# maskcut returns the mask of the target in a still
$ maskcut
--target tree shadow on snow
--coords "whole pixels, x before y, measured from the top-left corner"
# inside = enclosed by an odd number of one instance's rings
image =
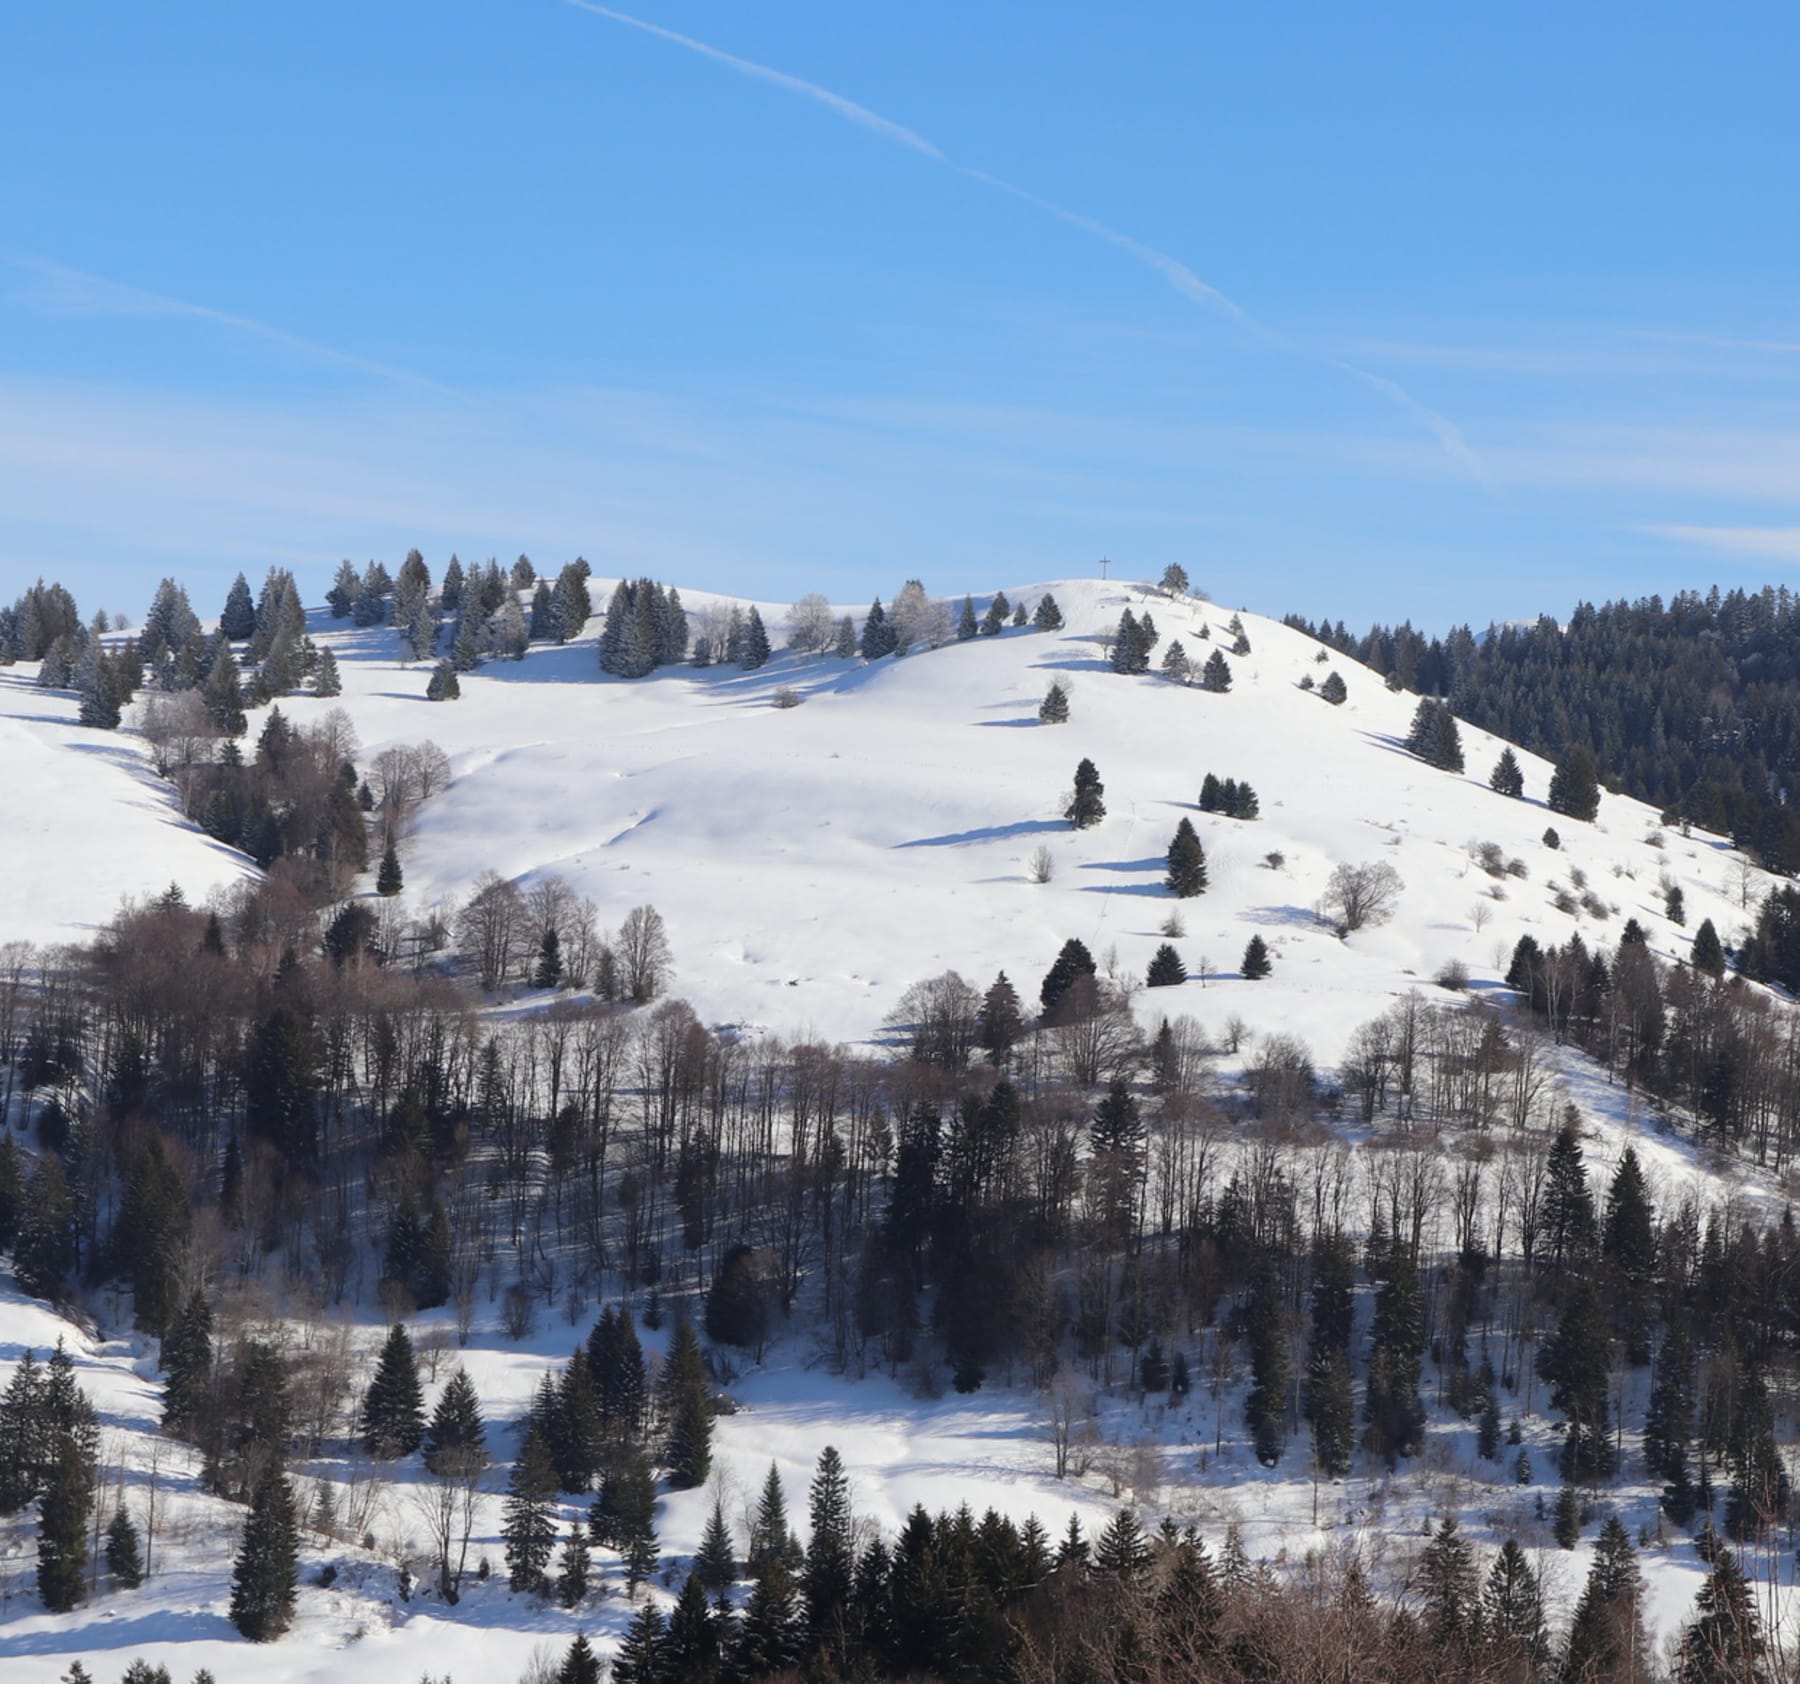
[[[196,1611],[179,1611],[162,1609],[133,1618],[111,1619],[84,1624],[79,1633],[78,1647],[89,1652],[137,1648],[147,1645],[210,1641],[240,1642],[239,1634],[226,1616]],[[60,1655],[69,1649],[74,1634],[66,1627],[28,1634],[12,1634],[7,1640],[4,1652],[14,1655]]]
[[[1020,821],[1013,824],[978,828],[959,833],[951,833],[894,844],[895,848],[900,850],[930,847],[947,847],[1041,833],[1048,831],[1069,829],[1066,821],[1045,819]]]
[[[1246,921],[1267,927],[1301,928],[1312,929],[1320,927],[1318,917],[1312,909],[1290,904],[1268,904],[1247,909],[1239,915]]]

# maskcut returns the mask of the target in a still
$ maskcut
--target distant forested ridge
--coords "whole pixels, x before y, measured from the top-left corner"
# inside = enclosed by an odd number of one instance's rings
[[[1465,625],[1442,638],[1428,637],[1407,623],[1354,636],[1341,621],[1316,624],[1292,614],[1284,622],[1359,660],[1404,688],[1446,698],[1457,717],[1555,760],[1572,743],[1591,750],[1608,785],[1660,806],[1671,816],[1730,836],[1775,871],[1800,871],[1800,818],[1792,797],[1800,782],[1800,598],[1786,588],[1681,593],[1666,604],[1659,596],[1575,608],[1565,626],[1546,615],[1529,624],[1492,626],[1481,640]]]

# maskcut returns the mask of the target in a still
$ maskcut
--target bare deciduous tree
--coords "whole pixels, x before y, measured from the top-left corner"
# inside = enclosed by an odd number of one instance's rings
[[[793,604],[788,617],[788,643],[791,648],[807,654],[819,654],[832,646],[836,633],[836,622],[829,602],[822,594],[814,592],[802,596]]]
[[[622,987],[635,1003],[644,1003],[664,990],[672,976],[672,959],[662,918],[653,906],[645,905],[632,909],[621,925],[616,944]]]
[[[1404,885],[1396,869],[1385,860],[1359,864],[1341,863],[1334,870],[1319,904],[1320,917],[1335,927],[1341,936],[1384,922],[1393,912]]]
[[[496,988],[510,977],[525,943],[528,921],[524,900],[515,885],[490,871],[483,873],[458,918],[458,936],[463,947],[476,964],[483,988]]]

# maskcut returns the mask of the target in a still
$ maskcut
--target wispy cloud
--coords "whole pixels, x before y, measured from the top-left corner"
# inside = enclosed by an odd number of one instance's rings
[[[406,369],[321,344],[259,320],[148,290],[131,284],[32,256],[8,255],[3,261],[33,280],[14,295],[17,300],[45,314],[70,316],[159,317],[198,321],[261,340],[302,356],[446,395],[456,395],[450,387]]]
[[[1755,560],[1800,563],[1800,527],[1747,527],[1692,525],[1649,525],[1638,528],[1646,535],[1698,549]]]
[[[921,134],[827,88],[591,0],[564,0],[565,4],[676,45],[751,78],[766,82],[826,107],[841,118],[904,147],[964,177],[1012,197],[1125,253],[1193,304],[1229,317],[1273,344],[1288,345],[1288,340],[1257,323],[1246,309],[1183,262],[1164,251],[989,172],[961,162]],[[1396,382],[1333,359],[1331,365],[1363,382],[1428,430],[1454,462],[1484,487],[1492,487],[1492,478],[1458,425],[1416,399]]]
[[[1800,355],[1800,341],[1790,341],[1748,338],[1699,333],[1649,330],[1628,330],[1626,337],[1668,344],[1687,345],[1736,352],[1775,355]]]

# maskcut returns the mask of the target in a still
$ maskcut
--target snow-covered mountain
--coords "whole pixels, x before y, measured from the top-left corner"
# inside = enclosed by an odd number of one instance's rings
[[[561,875],[609,927],[646,902],[666,919],[680,994],[707,1024],[866,1043],[913,983],[953,968],[979,988],[1005,969],[1027,1002],[1065,939],[1139,980],[1176,912],[1189,982],[1137,996],[1140,1018],[1189,1014],[1215,1035],[1240,1018],[1250,1046],[1278,1031],[1299,1037],[1329,1069],[1356,1029],[1415,987],[1439,999],[1438,973],[1460,961],[1475,992],[1495,992],[1519,936],[1610,944],[1633,917],[1662,956],[1684,956],[1703,917],[1730,942],[1767,886],[1716,837],[1665,830],[1643,803],[1607,795],[1592,826],[1552,817],[1543,805],[1551,767],[1522,751],[1523,799],[1487,787],[1501,742],[1463,726],[1464,774],[1433,770],[1402,747],[1417,700],[1281,624],[1245,611],[1228,693],[1112,671],[1103,650],[1126,607],[1201,662],[1234,640],[1229,609],[1112,583],[1060,580],[1006,591],[1014,602],[1054,594],[1066,622],[1056,633],[1022,628],[873,662],[781,652],[762,670],[670,668],[631,683],[598,672],[596,632],[464,675],[460,701],[426,702],[427,666],[400,661],[395,633],[313,616],[313,635],[339,657],[343,696],[280,703],[301,724],[346,710],[368,765],[383,748],[433,739],[449,754],[451,783],[421,807],[402,851],[409,905],[456,901],[488,869],[523,885]],[[1438,1413],[1430,1453],[1399,1473],[1329,1487],[1323,1513],[1302,1460],[1263,1470],[1239,1437],[1212,1457],[1216,1419],[1238,1420],[1241,1377],[1180,1407],[1115,1397],[1101,1413],[1096,1473],[1084,1484],[1051,1478],[1041,1398],[995,1386],[975,1399],[917,1397],[893,1381],[832,1379],[793,1350],[734,1388],[742,1412],[720,1421],[718,1455],[735,1517],[774,1457],[796,1497],[825,1441],[844,1450],[859,1511],[891,1530],[914,1502],[1036,1511],[1054,1529],[1075,1509],[1097,1518],[1124,1489],[1208,1524],[1240,1520],[1254,1555],[1297,1559],[1325,1535],[1413,1534],[1430,1514],[1488,1512],[1490,1542],[1530,1520],[1527,1493],[1474,1467],[1471,1431]],[[109,1449],[140,1487],[159,1441],[168,1525],[163,1568],[145,1591],[54,1619],[31,1602],[29,1538],[15,1528],[0,1570],[19,1583],[19,1610],[0,1609],[5,1677],[48,1684],[78,1655],[107,1680],[134,1654],[231,1679],[514,1678],[537,1643],[561,1648],[578,1627],[616,1637],[630,1610],[615,1596],[574,1616],[478,1582],[455,1610],[398,1596],[395,1541],[418,1527],[410,1475],[381,1497],[373,1548],[308,1541],[298,1626],[283,1644],[252,1652],[223,1618],[239,1511],[199,1491],[194,1453],[157,1439],[152,1342],[63,1322],[8,1284],[0,1297],[0,1379],[23,1350],[65,1336],[102,1411]],[[119,904],[178,882],[195,903],[253,869],[182,818],[135,735],[82,731],[68,696],[39,690],[23,666],[0,673],[0,779],[15,795],[0,831],[1,940],[79,940]],[[1677,1138],[1658,1135],[1575,1054],[1557,1054],[1557,1080],[1582,1108],[1601,1174],[1631,1138],[1659,1190],[1724,1173]],[[548,1324],[521,1343],[504,1338],[490,1302],[463,1359],[496,1423],[509,1422],[585,1328]],[[1342,938],[1314,911],[1336,866],[1389,863],[1405,884],[1390,920]],[[1164,888],[1165,850],[1184,816],[1199,830],[1210,874],[1204,895],[1177,903]],[[1673,1550],[1646,1562],[1662,1630],[1680,1619],[1701,1579],[1699,1562]],[[1076,832],[1061,817],[1076,763],[1086,757],[1105,781],[1105,821]],[[670,1553],[696,1548],[710,1494],[669,1497],[657,1522]],[[1205,774],[1250,782],[1261,804],[1252,822],[1197,811]],[[1549,1551],[1554,1604],[1566,1608],[1586,1559]],[[1260,934],[1274,959],[1266,981],[1240,976],[1245,943]],[[1070,692],[1069,723],[1040,724],[1038,705],[1053,680]],[[1524,1441],[1538,1467],[1553,1467],[1555,1437],[1535,1418]],[[477,1528],[478,1547],[499,1567],[497,1497]],[[1685,891],[1686,927],[1664,917],[1665,881]],[[1620,1491],[1640,1520],[1654,1511],[1648,1486]],[[1316,688],[1335,670],[1348,694],[1332,706]],[[413,1323],[450,1341],[449,1311]],[[1046,848],[1051,878],[1036,882],[1030,856]],[[784,610],[761,605],[777,641]]]
[[[1613,943],[1625,918],[1636,917],[1658,953],[1685,956],[1693,928],[1710,916],[1728,943],[1748,917],[1723,839],[1665,832],[1647,805],[1609,795],[1594,826],[1556,820],[1543,805],[1552,768],[1520,750],[1526,796],[1514,801],[1486,787],[1501,741],[1464,725],[1465,774],[1437,772],[1402,747],[1417,699],[1275,621],[1243,612],[1251,653],[1231,660],[1230,693],[1111,672],[1103,649],[1123,610],[1151,611],[1161,640],[1181,639],[1196,666],[1232,641],[1229,610],[1117,584],[1062,580],[1006,592],[1013,602],[1054,594],[1066,620],[1059,633],[1024,628],[875,662],[781,653],[760,670],[667,668],[636,682],[600,674],[597,615],[583,637],[465,675],[459,702],[426,703],[427,666],[400,663],[395,633],[314,617],[314,635],[338,654],[344,695],[279,704],[302,724],[347,709],[369,762],[384,747],[431,738],[450,755],[451,786],[425,805],[403,850],[408,903],[455,901],[487,869],[527,886],[553,873],[594,902],[606,927],[648,902],[667,920],[679,994],[708,1022],[857,1042],[870,1038],[910,984],[952,968],[981,988],[1004,968],[1026,999],[1069,936],[1140,979],[1177,904],[1187,932],[1175,942],[1194,981],[1151,997],[1157,1009],[1301,1034],[1325,1063],[1384,1001],[1461,960],[1478,989],[1501,977],[1518,936]],[[35,689],[26,666],[0,673],[0,778],[27,795],[0,836],[0,880],[20,889],[3,935],[41,940],[80,935],[118,904],[179,881],[194,902],[248,868],[178,816],[132,736],[81,731],[69,698]],[[1391,922],[1342,941],[1313,912],[1334,866],[1387,861],[1406,884]],[[1193,819],[1207,853],[1208,892],[1176,904],[1163,888],[1165,851],[1182,816]],[[1091,757],[1105,785],[1106,820],[1077,833],[1061,817],[1077,761]],[[1261,801],[1254,823],[1197,811],[1206,773],[1251,782]],[[1270,945],[1274,974],[1253,986],[1237,979],[1245,943],[1256,933]],[[1070,688],[1070,722],[1040,725],[1037,706],[1052,680]],[[1558,894],[1583,884],[1611,916],[1557,911]],[[1485,842],[1523,870],[1491,878],[1473,856]],[[1686,928],[1664,918],[1663,881],[1683,887]],[[1315,686],[1335,669],[1349,692],[1340,707],[1322,701]],[[1028,861],[1041,846],[1054,858],[1052,881],[1034,883]],[[770,705],[786,689],[804,705]],[[763,605],[773,631],[785,611]]]

